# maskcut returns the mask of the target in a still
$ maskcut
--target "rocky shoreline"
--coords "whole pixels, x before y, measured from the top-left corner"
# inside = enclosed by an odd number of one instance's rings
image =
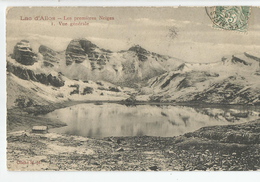
[[[237,171],[260,170],[260,119],[246,123],[234,125],[204,127],[194,132],[176,137],[153,137],[149,136],[131,137],[110,137],[102,139],[94,139],[83,137],[52,133],[42,134],[32,134],[29,132],[20,131],[7,133],[7,166],[8,170],[54,170],[76,171],[80,170],[99,171],[192,171],[196,170],[209,171]]]

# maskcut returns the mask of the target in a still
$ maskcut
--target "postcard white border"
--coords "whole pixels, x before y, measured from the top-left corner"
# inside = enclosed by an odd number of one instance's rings
[[[0,71],[1,75],[0,80],[1,85],[0,89],[1,93],[0,98],[1,105],[0,106],[0,115],[1,115],[0,130],[0,181],[7,182],[50,182],[54,181],[61,182],[67,182],[85,181],[87,182],[92,181],[99,182],[97,181],[113,182],[118,181],[123,182],[154,181],[158,182],[167,180],[172,181],[184,182],[189,181],[208,181],[212,182],[229,181],[243,182],[250,181],[259,181],[260,177],[260,172],[184,172],[89,172],[85,171],[81,172],[10,172],[6,170],[6,94],[6,63],[5,58],[6,54],[5,43],[6,42],[5,35],[5,11],[7,6],[198,6],[231,5],[243,5],[260,6],[260,1],[230,0],[214,0],[210,1],[202,0],[199,1],[193,0],[171,1],[167,0],[131,0],[126,1],[120,0],[109,1],[105,0],[73,0],[68,1],[66,0],[61,0],[60,2],[51,0],[40,1],[36,0],[16,0],[10,1],[4,0],[0,0],[0,26],[1,24],[0,33],[1,37],[0,50],[2,60],[0,62]]]

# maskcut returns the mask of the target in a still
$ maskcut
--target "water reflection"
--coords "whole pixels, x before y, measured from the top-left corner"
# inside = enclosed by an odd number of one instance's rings
[[[109,136],[141,136],[145,135],[152,136],[159,136],[166,137],[175,136],[196,130],[204,126],[229,124],[232,123],[239,123],[255,119],[259,117],[259,109],[246,109],[246,112],[240,108],[207,108],[179,106],[163,105],[158,106],[154,105],[138,105],[134,107],[128,107],[124,105],[108,103],[99,104],[99,105],[89,103],[87,104],[81,104],[66,108],[56,110],[44,116],[46,117],[53,118],[57,118],[67,123],[69,125],[61,128],[51,129],[50,131],[54,132],[70,134],[97,138],[101,138]],[[246,113],[248,114],[237,114],[235,113]]]

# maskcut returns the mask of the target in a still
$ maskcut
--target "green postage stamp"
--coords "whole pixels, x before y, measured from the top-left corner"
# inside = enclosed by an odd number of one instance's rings
[[[247,30],[248,23],[250,11],[250,7],[248,6],[217,6],[213,7],[206,7],[206,11],[208,15],[212,21],[212,27],[214,28],[226,30],[232,30],[242,32],[246,32]]]

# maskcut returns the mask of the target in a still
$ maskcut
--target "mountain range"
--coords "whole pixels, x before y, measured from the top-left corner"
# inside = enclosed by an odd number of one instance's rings
[[[196,102],[220,104],[259,104],[260,96],[259,68],[260,62],[260,56],[255,53],[244,52],[244,53],[227,57],[223,57],[220,61],[212,63],[184,63],[177,68],[176,70],[170,71],[154,78],[150,79],[147,86],[143,88],[143,92],[150,96],[150,100],[158,101],[183,102]]]
[[[259,80],[260,74],[260,54],[250,52],[246,52],[228,57],[224,57],[219,61],[211,63],[189,63],[171,56],[161,55],[147,50],[138,45],[135,45],[126,50],[115,52],[101,48],[88,40],[84,39],[74,39],[68,45],[65,51],[55,51],[44,45],[40,45],[37,51],[33,50],[28,40],[22,40],[15,45],[13,49],[13,53],[7,56],[7,79],[8,109],[16,106],[27,107],[68,100],[123,100],[135,94],[135,99],[145,101],[170,102],[191,102],[224,104],[253,104],[255,105],[260,103],[260,84]]]

